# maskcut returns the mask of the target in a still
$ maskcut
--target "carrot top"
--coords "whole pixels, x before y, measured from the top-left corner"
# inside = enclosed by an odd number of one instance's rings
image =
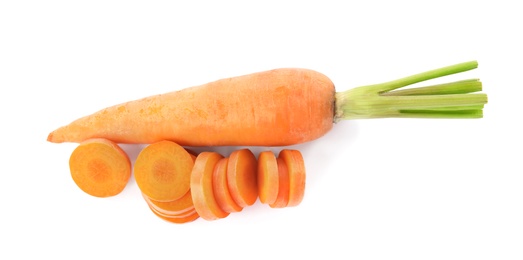
[[[478,64],[475,60],[424,72],[389,82],[359,87],[335,93],[335,122],[347,119],[380,118],[396,117],[405,118],[481,118],[483,107],[487,102],[487,95],[483,93],[471,93],[483,90],[479,79],[473,79],[408,89],[399,89],[407,86],[424,81],[470,70],[477,68]]]

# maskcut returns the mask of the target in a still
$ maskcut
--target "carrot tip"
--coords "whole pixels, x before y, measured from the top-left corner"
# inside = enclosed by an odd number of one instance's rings
[[[49,134],[47,138],[48,143],[49,142],[53,142],[53,138],[54,132],[53,132],[49,133]]]

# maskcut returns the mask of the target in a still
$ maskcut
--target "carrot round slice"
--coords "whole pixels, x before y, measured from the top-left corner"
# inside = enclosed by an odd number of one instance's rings
[[[190,182],[191,172],[194,162],[189,152],[179,145],[170,141],[161,141],[149,145],[141,151],[136,160],[134,167],[134,176],[139,189],[148,197],[156,201],[171,201],[179,199],[189,191],[190,187]]]
[[[148,204],[157,210],[158,212],[169,215],[178,215],[194,210],[194,205],[192,199],[191,192],[189,191],[181,198],[177,200],[166,202],[152,200],[142,193],[144,198]]]
[[[249,206],[255,203],[258,197],[257,174],[257,160],[253,153],[248,149],[240,149],[232,152],[229,158],[227,170],[227,180],[231,195],[235,202],[241,207]]]
[[[238,205],[234,200],[231,195],[228,185],[227,180],[227,172],[228,158],[222,158],[216,165],[214,169],[213,176],[213,187],[215,198],[219,206],[225,211],[230,213],[242,211],[243,208]]]
[[[287,206],[296,206],[301,203],[304,196],[305,186],[306,182],[306,178],[305,167],[303,158],[301,154],[298,150],[291,150],[285,149],[280,152],[279,157],[283,158],[287,167],[289,178],[289,200]]]
[[[283,208],[287,206],[288,205],[289,197],[289,187],[290,189],[289,180],[289,176],[286,163],[285,162],[283,158],[279,157],[278,156],[277,160],[279,180],[278,190],[278,194],[276,199],[274,203],[268,205],[273,208]]]
[[[202,218],[206,220],[214,220],[226,217],[230,214],[223,210],[218,204],[215,198],[213,188],[213,173],[216,165],[223,157],[223,156],[215,152],[202,152],[197,156],[191,176],[190,189],[195,209]]]
[[[82,142],[72,153],[69,160],[69,165],[72,179],[81,190],[90,195],[97,197],[107,197],[114,196],[122,192],[131,176],[131,163],[126,153],[115,143],[106,139],[97,138]]]
[[[194,210],[194,211],[182,216],[176,216],[166,215],[159,212],[154,208],[150,206],[149,205],[150,210],[158,217],[164,220],[172,223],[181,224],[191,222],[199,218],[199,217],[198,213]]]
[[[271,204],[275,202],[277,198],[279,186],[279,181],[278,167],[277,160],[273,152],[269,151],[264,151],[259,154],[258,161],[258,172],[257,179],[260,202],[266,204]]]

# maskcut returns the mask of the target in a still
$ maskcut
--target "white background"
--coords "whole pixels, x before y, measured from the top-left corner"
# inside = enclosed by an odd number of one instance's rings
[[[523,205],[522,126],[522,17],[518,1],[325,1],[261,1],[257,4],[238,1],[27,1],[0,1],[0,85],[3,95],[0,103],[2,147],[0,182],[0,259],[192,259],[216,258],[223,259],[427,259],[523,259]],[[281,67],[302,67],[317,70],[329,76],[339,90],[386,81],[431,69],[471,60],[479,60],[479,68],[444,80],[480,78],[489,97],[483,120],[441,120],[385,119],[348,121],[337,124],[331,132],[316,141],[292,147],[303,153],[307,169],[306,195],[301,205],[292,208],[274,209],[259,203],[218,221],[199,220],[185,225],[170,224],[154,216],[148,209],[132,179],[122,194],[106,199],[90,197],[76,187],[69,175],[68,159],[76,144],[52,144],[45,141],[49,132],[77,118],[114,104],[242,74]],[[142,146],[124,145],[133,160]],[[278,152],[282,147],[256,147],[253,152],[269,149]],[[236,147],[225,147],[217,150],[226,155]]]

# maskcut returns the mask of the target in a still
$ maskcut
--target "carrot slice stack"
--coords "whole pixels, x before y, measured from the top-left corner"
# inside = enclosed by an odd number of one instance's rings
[[[148,205],[152,207],[160,213],[168,215],[182,215],[188,212],[194,211],[194,206],[190,190],[182,198],[172,201],[165,202],[161,201],[156,201],[150,198],[143,194],[142,194],[144,198]]]
[[[199,218],[199,217],[198,213],[194,210],[193,210],[182,215],[170,215],[162,213],[158,211],[153,207],[149,206],[150,210],[158,217],[164,220],[172,223],[181,224],[191,222]]]
[[[114,196],[122,192],[131,176],[131,163],[126,153],[115,143],[109,140],[100,138],[96,138],[87,140],[81,143],[72,153],[69,160],[69,165],[72,179],[81,190],[90,195],[97,197],[107,197]]]
[[[189,191],[190,185],[191,172],[194,165],[194,160],[190,153],[185,150],[182,146],[170,141],[161,141],[149,145],[141,151],[136,160],[134,167],[134,176],[137,184],[141,191],[148,197],[156,201],[171,201],[179,199]]]

